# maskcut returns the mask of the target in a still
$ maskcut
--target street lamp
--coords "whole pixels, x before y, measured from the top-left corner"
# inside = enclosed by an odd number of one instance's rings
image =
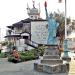
[[[67,23],[67,0],[65,0],[65,39],[67,39],[67,25],[66,27]]]
[[[68,44],[67,33],[67,0],[65,0],[65,32],[64,45],[64,54],[62,58],[64,60],[71,60],[71,59],[68,54],[69,50],[68,52],[68,46],[67,48]]]

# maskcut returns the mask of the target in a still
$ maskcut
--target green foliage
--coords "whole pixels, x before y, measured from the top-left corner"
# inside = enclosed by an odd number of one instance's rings
[[[37,59],[37,56],[34,55],[34,51],[32,49],[31,51],[21,52],[19,52],[19,56],[20,56],[19,60],[16,61],[19,61],[20,59],[21,62],[31,60]],[[8,57],[8,61],[14,62],[13,61],[13,60],[17,60],[11,55]]]
[[[31,51],[21,52],[20,55],[21,60],[24,61],[36,59],[36,55],[35,57],[34,52],[32,49]]]
[[[15,57],[12,56],[9,56],[8,59],[9,62],[17,63],[20,62],[20,58],[18,61]]]
[[[37,56],[43,56],[45,50],[45,46],[39,46],[38,48],[33,50],[34,51],[34,55]]]
[[[14,43],[12,42],[8,42],[7,47],[9,47],[9,48],[13,46]]]
[[[6,41],[2,42],[1,41],[2,46],[5,46],[9,43]]]
[[[43,56],[45,50],[45,46],[40,46],[38,49],[40,57],[41,56]]]
[[[21,52],[18,54],[25,56],[30,56],[34,55],[33,51],[27,51],[25,52]]]
[[[14,57],[10,56],[8,57],[8,61],[12,62],[14,60],[12,59],[16,59]]]
[[[6,53],[0,53],[0,58],[4,58],[8,56],[7,55]]]
[[[21,61],[26,61],[35,59],[37,57],[31,56],[25,56],[21,55],[20,57]]]

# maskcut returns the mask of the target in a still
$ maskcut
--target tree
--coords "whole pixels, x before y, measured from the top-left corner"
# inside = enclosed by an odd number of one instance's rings
[[[58,28],[57,29],[57,37],[60,37],[60,41],[63,41],[65,33],[65,18],[64,13],[58,13],[60,12],[56,13],[58,12],[54,12],[53,16],[54,14],[54,17],[59,24]],[[69,18],[67,18],[67,26],[71,21],[71,19]]]
[[[7,41],[3,41],[2,43],[1,41],[2,46],[5,46],[9,43]]]
[[[37,48],[32,50],[34,50],[34,55],[37,56],[43,56],[45,50],[45,46],[40,46]]]

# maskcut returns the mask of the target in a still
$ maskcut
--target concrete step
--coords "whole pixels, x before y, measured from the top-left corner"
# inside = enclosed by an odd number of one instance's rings
[[[45,59],[41,60],[41,63],[44,64],[48,64],[52,65],[57,64],[62,64],[64,62],[60,59]]]
[[[62,64],[52,65],[42,64],[34,63],[34,69],[38,71],[50,73],[50,74],[53,73],[63,73],[68,72],[68,68],[67,68],[66,64]]]
[[[45,55],[44,54],[43,59],[60,59],[59,55]]]

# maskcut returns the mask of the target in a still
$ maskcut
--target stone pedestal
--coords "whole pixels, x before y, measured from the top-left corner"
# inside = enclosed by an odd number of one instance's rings
[[[34,68],[35,70],[49,73],[64,73],[69,71],[69,64],[67,63],[63,63],[63,61],[64,60],[60,59],[59,54],[58,45],[46,45],[46,49],[44,55],[43,54],[43,59],[39,60],[41,61],[39,62],[34,63]]]

